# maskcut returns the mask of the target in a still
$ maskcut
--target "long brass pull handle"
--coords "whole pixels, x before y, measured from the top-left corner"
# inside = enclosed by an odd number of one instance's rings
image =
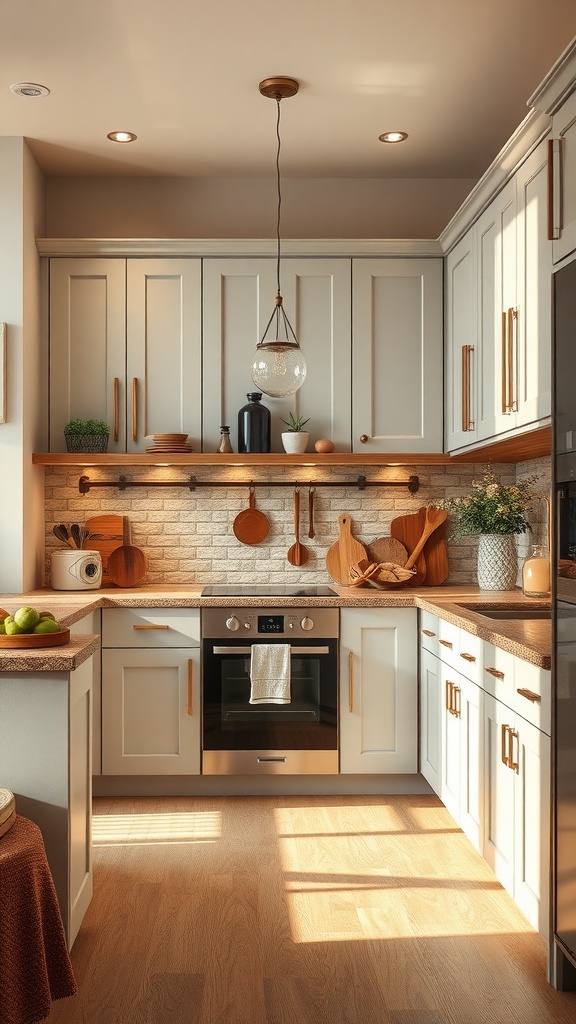
[[[453,684],[448,680],[446,680],[445,689],[445,707],[447,711],[451,713],[452,702],[451,697],[451,692]]]
[[[475,663],[476,661],[476,657],[469,653],[465,652],[460,652],[460,657],[470,663]]]
[[[453,646],[453,643],[449,641],[441,639],[439,639],[439,643],[451,650],[452,650]]]
[[[468,417],[467,410],[468,388],[467,367],[466,346],[462,346],[461,353],[461,372],[462,376],[461,385],[461,401],[462,423],[461,425],[463,433],[468,430]]]
[[[498,679],[504,679],[505,677],[504,673],[501,671],[491,667],[485,667],[485,671],[489,674]]]
[[[548,240],[555,240],[561,238],[562,214],[562,198],[561,183],[562,169],[561,171],[563,142],[562,138],[548,140]]]
[[[119,439],[119,378],[115,377],[113,381],[113,438],[116,443]]]
[[[509,729],[510,742],[510,746],[509,759],[508,765],[511,769],[517,773],[519,772],[519,760],[514,760],[514,739],[518,740],[518,748],[519,746],[519,733],[513,729]]]
[[[134,624],[132,628],[135,630],[167,630],[171,627],[166,624],[150,624],[140,625]]]
[[[137,442],[138,436],[138,378],[133,378],[132,383],[132,439]]]
[[[508,411],[512,412],[517,411],[516,379],[517,354],[516,356],[517,336],[516,326],[518,311],[512,307],[507,310],[508,359]]]
[[[502,321],[501,325],[502,331],[501,356],[501,408],[502,414],[508,413],[507,402],[507,350],[507,314],[502,311]]]
[[[423,634],[429,637],[435,637],[436,635],[434,632],[424,628],[421,631]]]
[[[188,697],[187,710],[188,716],[193,716],[193,659],[188,659],[188,672],[187,679]]]
[[[354,706],[354,655],[352,651],[350,651],[348,656],[349,666],[349,703],[348,701],[349,712],[352,713]]]
[[[541,702],[541,695],[537,694],[530,690],[525,688],[518,688],[517,693],[534,703]]]
[[[461,718],[461,703],[460,699],[461,695],[461,688],[454,684],[453,683],[452,694],[452,713],[454,717]]]
[[[507,750],[507,737],[509,729],[509,725],[502,724],[501,729],[501,759],[504,764],[509,768],[509,756]]]

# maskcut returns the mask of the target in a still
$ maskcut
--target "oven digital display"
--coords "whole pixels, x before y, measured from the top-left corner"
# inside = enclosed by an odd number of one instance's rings
[[[258,615],[258,633],[277,634],[282,634],[284,631],[284,615]]]

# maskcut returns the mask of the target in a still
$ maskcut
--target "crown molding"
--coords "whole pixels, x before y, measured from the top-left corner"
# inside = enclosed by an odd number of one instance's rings
[[[111,239],[37,238],[36,243],[39,255],[49,257],[116,256],[131,257],[175,257],[179,256],[208,257],[275,257],[277,242],[272,239],[146,239],[123,238]],[[289,239],[282,241],[282,258],[299,257],[431,257],[444,255],[438,239]]]
[[[539,86],[529,99],[527,105],[545,112],[551,115],[555,113],[570,94],[576,87],[576,38],[574,38],[557,60]]]

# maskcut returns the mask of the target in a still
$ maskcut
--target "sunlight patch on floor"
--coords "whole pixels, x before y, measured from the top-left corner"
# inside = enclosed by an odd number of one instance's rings
[[[214,841],[221,836],[221,813],[217,811],[205,812],[195,812],[136,814],[98,814],[93,817],[92,832],[94,846],[175,844]]]

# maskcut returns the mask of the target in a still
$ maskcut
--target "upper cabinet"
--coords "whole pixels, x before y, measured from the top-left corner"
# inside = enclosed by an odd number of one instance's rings
[[[389,452],[442,452],[442,350],[443,328],[442,305],[442,259],[377,259],[355,259],[353,266],[353,318],[352,373],[353,398],[352,449],[356,453]]]
[[[339,452],[350,452],[351,411],[350,404],[351,261],[347,259],[288,258],[283,260],[281,286],[285,310],[298,339],[307,364],[307,377],[301,389],[286,399],[263,397],[263,403],[271,411],[272,451],[282,451],[280,435],[286,428],[282,421],[292,412],[309,419],[311,439],[330,438]],[[251,375],[252,358],[272,313],[277,289],[276,259],[265,258],[205,259],[203,274],[203,419],[204,451],[217,451],[221,424],[230,424],[233,447],[236,451],[238,411],[246,404],[246,394],[257,390]]]
[[[94,418],[106,420],[110,428],[109,452],[142,452],[152,443],[149,439],[153,433],[186,432],[198,446],[201,432],[201,264],[199,259],[114,259],[54,258],[50,263],[50,451],[65,451],[63,428],[71,418]]]
[[[559,141],[553,142],[554,190],[553,258],[557,263],[576,250],[576,92],[573,92],[554,115],[552,125],[553,139]]]
[[[446,291],[447,387],[446,450],[451,451],[547,420],[551,412],[551,290],[552,250],[548,235],[548,186],[547,145],[545,141],[537,147],[447,257]]]

